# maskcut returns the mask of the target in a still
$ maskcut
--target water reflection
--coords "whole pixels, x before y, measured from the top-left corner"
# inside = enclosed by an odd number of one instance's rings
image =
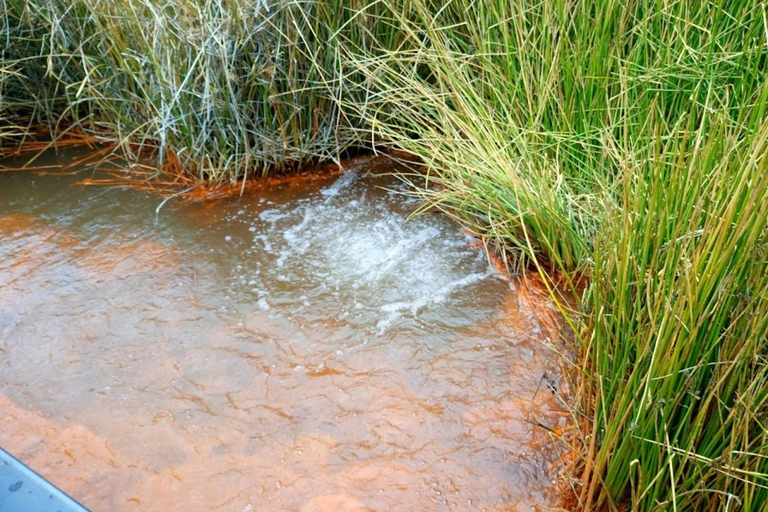
[[[530,310],[452,223],[436,215],[406,221],[411,205],[398,194],[396,179],[352,172],[305,184],[292,183],[214,204],[169,203],[157,214],[158,199],[130,190],[71,187],[74,177],[0,173],[0,443],[95,511],[194,511],[348,511],[533,510],[551,503],[548,467],[554,456],[542,424],[556,427],[565,421],[552,394],[540,391],[543,373],[557,374],[554,356],[541,345],[544,336]]]

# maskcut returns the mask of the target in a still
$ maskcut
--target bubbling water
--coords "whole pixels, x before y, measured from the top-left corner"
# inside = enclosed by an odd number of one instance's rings
[[[328,179],[286,183],[235,198],[197,204],[170,202],[156,214],[159,199],[134,190],[71,187],[76,178],[0,172],[0,394],[0,443],[94,511],[351,511],[534,510],[554,503],[549,467],[556,456],[548,436],[566,421],[555,395],[542,389],[542,379],[557,375],[557,362],[532,309],[548,307],[523,298],[505,277],[496,272],[473,241],[442,215],[408,216],[414,206],[398,180],[358,169]],[[61,162],[71,155],[44,157]]]

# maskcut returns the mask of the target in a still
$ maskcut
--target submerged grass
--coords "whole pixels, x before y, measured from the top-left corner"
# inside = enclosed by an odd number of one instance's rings
[[[581,383],[576,415],[584,435],[575,443],[579,481],[573,491],[582,510],[760,511],[768,500],[768,169],[768,12],[763,2],[742,0],[711,2],[639,0],[512,0],[247,2],[236,0],[179,1],[162,4],[148,0],[2,1],[2,38],[8,40],[0,67],[0,137],[23,137],[27,126],[44,123],[55,135],[76,128],[122,145],[126,151],[151,148],[163,164],[185,169],[201,181],[233,182],[316,159],[335,158],[347,147],[368,143],[408,150],[427,171],[412,177],[426,205],[446,211],[504,255],[510,267],[534,265],[543,272],[557,271],[568,280],[590,278],[577,312],[565,311],[581,339],[583,358],[573,365]]]

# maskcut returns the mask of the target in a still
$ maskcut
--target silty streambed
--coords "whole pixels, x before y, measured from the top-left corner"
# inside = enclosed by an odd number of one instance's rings
[[[0,444],[95,512],[122,511],[527,511],[553,504],[551,465],[556,456],[546,429],[564,426],[563,408],[541,380],[558,373],[556,355],[545,347],[546,334],[533,310],[547,305],[531,302],[489,264],[482,250],[443,215],[426,215],[407,220],[415,204],[397,192],[403,188],[397,180],[358,169],[324,179],[285,183],[230,199],[194,204],[171,200],[157,213],[160,198],[136,190],[75,186],[78,176],[40,176],[26,171],[0,174]],[[69,160],[80,153],[72,151],[39,159],[37,164]]]

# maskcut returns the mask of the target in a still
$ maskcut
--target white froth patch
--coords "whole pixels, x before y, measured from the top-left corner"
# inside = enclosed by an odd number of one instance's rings
[[[292,310],[304,310],[307,304],[321,305],[336,318],[363,322],[383,331],[402,318],[416,317],[424,312],[461,299],[462,291],[494,276],[494,271],[481,250],[468,244],[467,235],[443,217],[423,216],[409,220],[401,205],[404,198],[398,194],[368,194],[366,180],[348,172],[314,196],[262,211],[258,216],[253,233],[253,253],[271,253],[271,259],[262,266],[254,278],[270,295],[283,294],[280,304],[292,304]],[[295,289],[297,299],[285,298],[289,293],[286,282]],[[265,310],[270,305],[261,297],[257,306]]]

